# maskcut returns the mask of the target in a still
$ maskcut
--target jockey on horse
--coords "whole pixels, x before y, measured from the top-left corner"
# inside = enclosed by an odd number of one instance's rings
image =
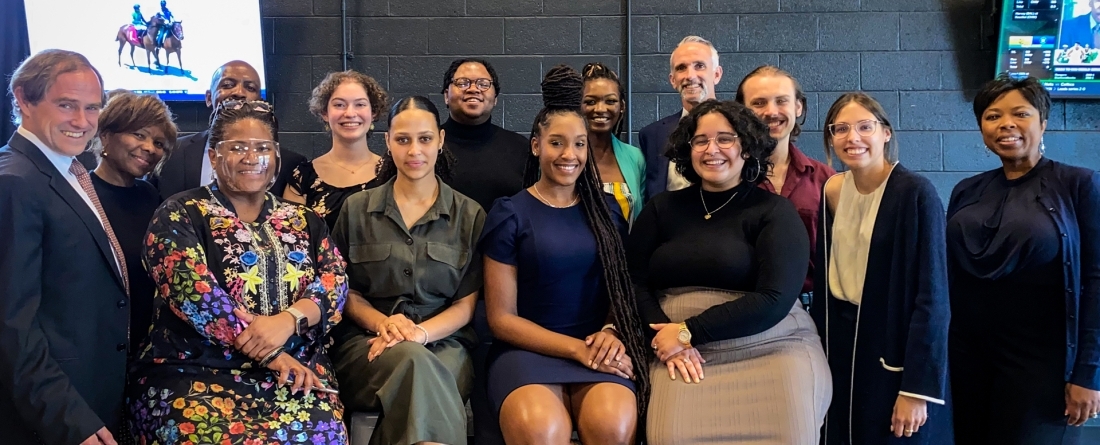
[[[163,18],[164,24],[158,30],[156,38],[156,45],[159,47],[163,47],[164,38],[172,31],[172,25],[174,22],[174,18],[171,12],[166,5],[166,0],[161,0],[160,3],[161,10],[158,14]]]
[[[132,14],[132,20],[131,24],[133,28],[131,36],[131,41],[140,41],[141,37],[146,33],[148,23],[144,18],[138,3],[133,5],[134,10]]]

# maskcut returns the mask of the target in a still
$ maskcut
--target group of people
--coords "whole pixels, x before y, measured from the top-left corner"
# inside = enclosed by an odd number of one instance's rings
[[[734,101],[714,99],[723,71],[714,45],[690,35],[671,53],[669,79],[683,109],[640,130],[638,148],[619,138],[627,98],[618,75],[606,65],[554,66],[542,78],[543,105],[526,136],[502,129],[490,119],[502,85],[489,61],[456,59],[441,79],[447,118],[423,95],[392,100],[377,81],[357,71],[330,72],[313,91],[308,107],[331,137],[330,150],[310,161],[281,144],[274,108],[259,98],[261,79],[247,62],[231,61],[216,71],[205,101],[214,110],[208,130],[180,139],[169,108],[156,97],[115,90],[104,97],[100,73],[78,53],[50,49],[31,56],[13,73],[9,87],[20,127],[0,153],[0,408],[5,443],[90,444],[347,444],[346,418],[352,410],[380,412],[372,444],[467,443],[465,404],[479,377],[507,444],[745,443],[823,444],[1076,444],[1082,424],[1100,411],[1100,174],[1045,158],[1043,138],[1052,103],[1037,80],[998,77],[977,93],[973,110],[986,146],[1004,166],[958,183],[945,210],[930,181],[899,164],[897,135],[884,108],[867,93],[849,92],[832,103],[822,127],[824,155],[844,172],[809,157],[796,146],[808,104],[797,79],[776,66],[760,66],[740,81]],[[481,300],[493,340],[484,369],[471,356],[479,341],[471,323]],[[385,115],[385,150],[369,148],[368,137]],[[91,173],[75,159],[91,144],[98,161]]]
[[[157,46],[163,46],[164,37],[171,31],[171,24],[175,22],[174,16],[167,6],[167,0],[160,0],[160,10],[146,20],[141,10],[141,5],[135,3],[131,15],[131,24],[137,34],[135,40],[139,39],[145,34],[148,29],[149,25],[155,22],[159,23],[158,33],[154,38]]]

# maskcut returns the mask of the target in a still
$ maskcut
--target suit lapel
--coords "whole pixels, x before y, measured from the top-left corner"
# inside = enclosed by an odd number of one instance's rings
[[[126,290],[118,265],[116,264],[112,247],[98,215],[92,210],[58,169],[34,144],[17,133],[12,138],[9,145],[27,157],[45,174],[50,177],[50,186],[70,207],[77,215],[89,231],[110,267],[116,280],[122,289]],[[125,261],[125,258],[119,258],[118,261]]]
[[[209,178],[201,178],[203,158],[206,154],[205,148],[209,134],[209,130],[198,133],[191,138],[187,147],[184,147],[184,181],[182,190],[187,190],[204,185]]]

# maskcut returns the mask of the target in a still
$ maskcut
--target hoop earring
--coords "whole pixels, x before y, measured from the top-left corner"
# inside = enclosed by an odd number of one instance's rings
[[[762,167],[759,158],[752,158],[755,159],[757,164],[757,171],[756,169],[755,174],[752,178],[747,180],[747,181],[754,184],[759,177],[760,176]]]

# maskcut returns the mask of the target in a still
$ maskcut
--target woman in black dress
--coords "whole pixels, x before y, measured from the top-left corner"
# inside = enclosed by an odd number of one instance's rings
[[[487,216],[479,246],[484,254],[485,291],[488,320],[496,340],[489,354],[488,387],[490,400],[497,411],[505,440],[510,443],[567,443],[575,427],[583,444],[620,444],[635,443],[638,414],[648,386],[644,372],[647,354],[630,287],[620,236],[626,232],[626,222],[611,197],[603,193],[594,164],[588,154],[587,129],[580,111],[583,83],[580,74],[563,64],[550,70],[542,83],[545,106],[536,117],[531,134],[531,156],[527,166],[526,189],[513,196],[498,199]]]
[[[377,169],[382,158],[370,150],[368,139],[377,121],[387,106],[388,97],[381,85],[371,77],[353,70],[329,73],[313,91],[309,103],[310,111],[321,120],[325,128],[332,135],[332,146],[328,151],[315,159],[301,163],[295,168],[283,194],[284,199],[309,206],[323,217],[330,229],[334,226],[344,201],[354,193],[380,185],[382,181],[377,181]]]
[[[947,227],[951,306],[949,357],[954,395],[957,444],[1080,444],[1081,425],[1100,411],[1100,174],[1045,158],[1043,137],[1051,107],[1050,95],[1034,77],[1016,81],[1004,75],[984,85],[972,104],[987,148],[1001,159],[1002,167],[961,181],[953,191],[947,213]]]
[[[145,232],[160,202],[158,190],[142,178],[157,169],[176,145],[177,129],[169,108],[155,95],[138,95],[127,91],[115,92],[99,116],[99,139],[102,149],[97,153],[101,160],[90,176],[96,192],[120,244],[129,273],[130,305],[130,353],[132,357],[147,336],[152,318],[155,289],[153,282],[144,271],[141,258]]]

